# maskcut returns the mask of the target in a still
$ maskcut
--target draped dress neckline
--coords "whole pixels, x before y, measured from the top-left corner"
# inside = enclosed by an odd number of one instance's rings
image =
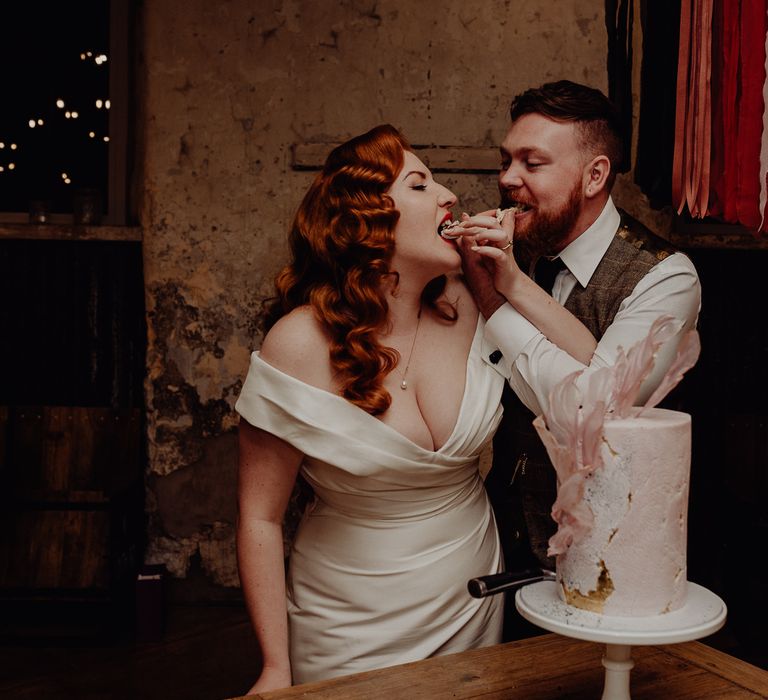
[[[479,313],[477,322],[464,367],[464,375],[463,391],[455,421],[451,433],[441,446],[433,449],[426,448],[416,443],[399,431],[340,395],[310,384],[280,370],[263,360],[258,352],[253,353],[253,358],[266,369],[276,373],[289,384],[294,383],[300,386],[305,392],[314,393],[324,399],[330,399],[340,403],[340,410],[344,411],[349,414],[350,420],[357,420],[364,424],[372,421],[393,437],[400,440],[411,448],[429,455],[438,455],[449,449],[462,422],[462,418],[466,409],[470,371],[469,365],[476,345],[482,337],[481,328],[481,317]]]

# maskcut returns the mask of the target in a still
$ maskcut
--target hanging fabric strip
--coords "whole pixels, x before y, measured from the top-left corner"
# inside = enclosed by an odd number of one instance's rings
[[[692,217],[703,218],[706,214],[709,195],[711,120],[710,80],[711,70],[711,44],[712,0],[693,0],[691,6],[688,88],[684,136],[684,157],[682,163],[683,199]]]
[[[738,108],[736,140],[737,146],[737,215],[739,223],[754,231],[758,229],[760,222],[759,202],[761,186],[760,181],[760,149],[763,107],[762,91],[765,80],[765,65],[764,54],[766,27],[765,3],[761,0],[757,2],[748,0],[742,3],[741,12],[740,80],[740,98]]]
[[[768,201],[768,89],[768,32],[766,32],[765,45],[764,44],[765,56],[764,70],[766,77],[763,83],[763,112],[760,157],[760,197],[759,208],[761,220],[758,229],[760,231],[766,231],[766,205]]]
[[[686,130],[688,99],[688,85],[690,50],[691,18],[691,0],[682,0],[681,4],[679,53],[678,60],[676,110],[672,187],[673,207],[677,207],[677,213],[681,214],[685,204],[685,188],[684,174],[686,167],[685,159],[686,153]]]
[[[673,205],[680,214],[686,206],[692,217],[717,215],[730,222],[739,223],[753,231],[768,230],[768,23],[767,0],[682,0],[681,6],[673,176]]]
[[[729,106],[725,103],[723,95],[724,91],[723,81],[724,67],[724,31],[723,2],[718,1],[713,4],[711,55],[712,61],[710,93],[711,97],[711,141],[710,170],[711,174],[710,183],[708,215],[718,217],[723,216],[725,156],[725,133],[723,127],[723,122],[726,111],[730,112],[733,108],[733,103]]]
[[[712,12],[713,0],[703,0],[702,5],[701,30],[701,60],[698,81],[700,93],[700,100],[703,104],[702,112],[697,131],[700,169],[697,176],[697,185],[698,195],[694,205],[697,215],[702,218],[707,215],[709,198],[710,178],[711,134],[711,66]]]
[[[660,3],[656,0],[640,0],[642,38],[639,117],[637,125],[638,134],[634,155],[634,179],[648,199],[651,207],[657,210],[672,204],[672,176],[676,103],[677,67],[679,51],[680,0],[670,0]]]
[[[723,108],[724,162],[722,199],[723,203],[723,216],[726,222],[736,223],[738,219],[737,208],[738,181],[737,174],[738,151],[737,146],[737,117],[739,109],[739,57],[741,14],[741,0],[723,0],[723,48],[722,52],[723,66],[722,83],[723,89],[722,100]]]
[[[702,40],[701,29],[703,0],[693,0],[692,7],[690,65],[689,79],[688,83],[689,99],[686,128],[686,137],[687,169],[684,173],[686,201],[689,211],[693,217],[699,216],[695,203],[698,197],[698,186],[701,169],[699,146],[699,134],[704,116],[704,111],[699,81],[702,61]]]
[[[632,67],[633,53],[632,42],[634,15],[634,0],[605,0],[605,20],[608,37],[608,55],[607,59],[608,77],[608,96],[620,112],[623,145],[622,164],[616,169],[620,172],[628,172],[631,166],[632,128],[633,105],[632,84]]]

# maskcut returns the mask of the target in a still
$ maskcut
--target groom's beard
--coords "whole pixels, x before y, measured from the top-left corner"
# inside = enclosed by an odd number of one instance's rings
[[[581,184],[578,180],[572,189],[567,201],[559,210],[551,211],[534,208],[524,228],[516,231],[514,237],[514,251],[515,257],[521,269],[526,270],[542,255],[554,255],[561,250],[565,241],[571,232],[579,216],[582,204]],[[501,208],[506,208],[510,206],[508,193],[502,193],[502,199]]]

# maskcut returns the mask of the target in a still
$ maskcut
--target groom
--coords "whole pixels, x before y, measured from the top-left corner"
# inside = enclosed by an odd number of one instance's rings
[[[589,329],[599,343],[586,372],[614,363],[619,346],[627,349],[647,334],[655,318],[666,313],[684,322],[684,331],[695,327],[700,305],[700,284],[691,260],[616,207],[610,194],[621,159],[622,148],[618,113],[606,97],[598,90],[568,81],[558,81],[525,91],[512,100],[509,129],[501,145],[500,193],[502,209],[515,205],[524,210],[515,216],[514,249],[521,266]],[[507,378],[504,418],[495,437],[493,465],[485,482],[499,526],[508,571],[541,566],[554,569],[554,561],[546,555],[548,540],[557,528],[549,513],[556,496],[555,471],[530,422],[547,406],[550,389],[571,372],[584,367],[552,343],[495,290],[488,269],[468,252],[463,259],[466,279],[486,320],[486,359]],[[652,374],[645,383],[638,400],[646,400],[673,360],[676,343],[669,343],[660,351]],[[505,640],[518,638],[522,633],[509,596]]]

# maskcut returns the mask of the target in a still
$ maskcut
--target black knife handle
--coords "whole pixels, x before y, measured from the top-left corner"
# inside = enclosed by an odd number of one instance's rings
[[[472,597],[480,598],[499,593],[520,586],[544,580],[556,580],[555,572],[545,569],[527,569],[522,571],[506,572],[474,578],[468,581],[468,591]]]

